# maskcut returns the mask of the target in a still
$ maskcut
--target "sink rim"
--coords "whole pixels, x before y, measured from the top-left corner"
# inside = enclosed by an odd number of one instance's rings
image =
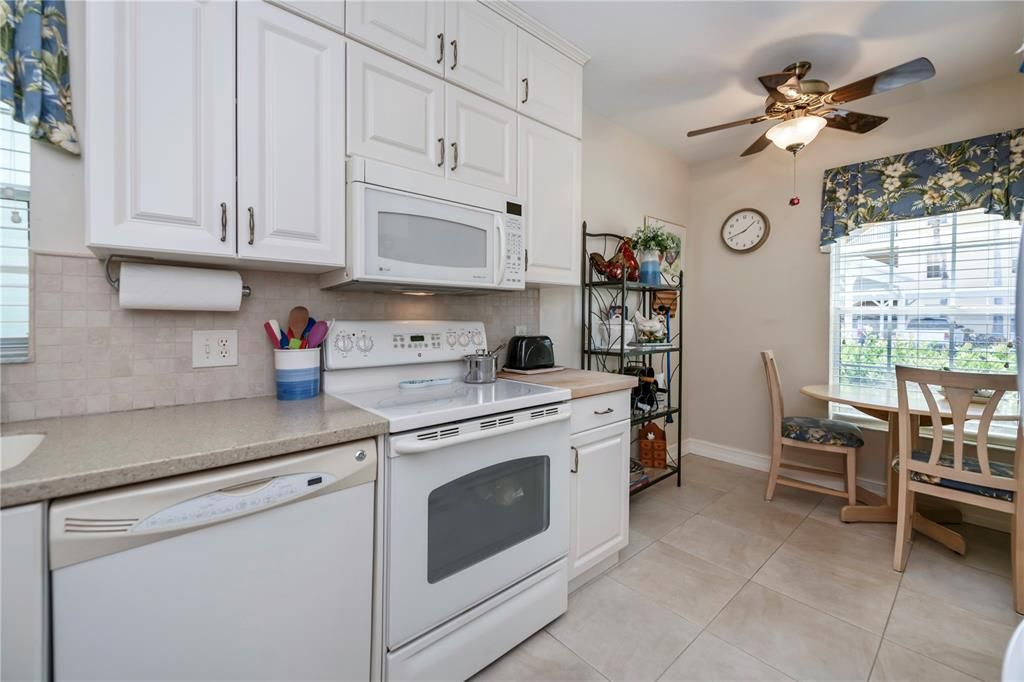
[[[0,436],[0,471],[6,471],[23,463],[41,444],[45,438],[45,434],[14,434]]]

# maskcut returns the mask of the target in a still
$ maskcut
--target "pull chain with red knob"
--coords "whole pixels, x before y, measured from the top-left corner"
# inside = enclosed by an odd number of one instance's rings
[[[797,195],[796,188],[796,164],[797,150],[793,150],[793,196],[789,200],[789,205],[794,207],[800,205],[800,200]]]

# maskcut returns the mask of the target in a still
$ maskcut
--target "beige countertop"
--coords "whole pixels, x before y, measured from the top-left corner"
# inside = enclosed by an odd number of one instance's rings
[[[24,462],[0,473],[0,506],[6,507],[125,485],[337,444],[387,432],[388,420],[322,394],[316,399],[280,402],[272,396],[94,415],[0,424],[2,435],[42,433],[46,438]]]
[[[498,373],[499,378],[524,382],[557,388],[570,389],[572,399],[602,394],[621,390],[632,389],[638,385],[638,377],[602,372],[578,369],[567,368],[559,371],[527,375],[503,371]]]

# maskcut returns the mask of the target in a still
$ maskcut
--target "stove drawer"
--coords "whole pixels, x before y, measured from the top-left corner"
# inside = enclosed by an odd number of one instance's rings
[[[572,414],[570,421],[570,430],[573,435],[589,429],[600,427],[630,418],[630,390],[622,390],[615,392],[575,399],[571,402]]]

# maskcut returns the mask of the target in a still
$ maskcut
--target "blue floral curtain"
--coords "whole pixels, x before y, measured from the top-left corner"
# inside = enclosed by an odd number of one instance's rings
[[[30,126],[33,137],[46,140],[58,147],[73,154],[80,153],[71,107],[71,95],[65,5],[63,0],[0,0],[0,44],[3,50],[4,67],[0,76],[0,100],[14,108],[14,119]]]
[[[1024,211],[1024,128],[1022,128],[897,155],[830,169],[825,172],[822,203],[820,244],[824,247],[870,223],[923,217],[981,208],[987,213],[1000,215],[1005,219],[1020,220]]]

